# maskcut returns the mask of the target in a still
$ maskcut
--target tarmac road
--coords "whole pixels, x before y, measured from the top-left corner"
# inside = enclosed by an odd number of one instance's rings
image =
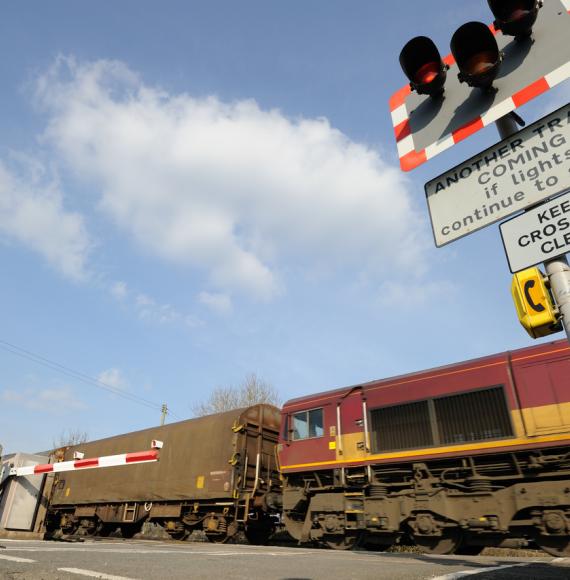
[[[90,540],[74,543],[45,541],[0,540],[0,578],[14,580],[41,579],[45,580],[99,578],[106,580],[187,579],[302,580],[363,579],[417,580],[421,579],[454,580],[467,576],[471,579],[484,580],[522,579],[558,580],[570,580],[570,558],[556,559],[551,557],[523,558],[508,558],[453,556],[429,556],[405,553],[385,553],[358,551],[348,552],[318,549],[207,544],[203,543],[138,540]]]

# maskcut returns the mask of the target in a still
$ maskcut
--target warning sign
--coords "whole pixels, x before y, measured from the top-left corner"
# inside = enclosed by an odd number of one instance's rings
[[[449,171],[430,181],[425,185],[425,189],[436,246],[440,247],[570,188],[570,103]]]
[[[570,191],[556,198],[501,224],[500,229],[511,272],[515,273],[528,267],[557,257],[570,251]]]

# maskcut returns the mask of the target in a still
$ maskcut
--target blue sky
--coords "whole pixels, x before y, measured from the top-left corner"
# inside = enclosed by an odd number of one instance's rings
[[[0,26],[0,178],[1,344],[10,343],[156,404],[152,409],[110,393],[0,348],[0,442],[8,451],[46,449],[63,429],[83,429],[94,439],[158,424],[162,401],[181,419],[216,386],[237,384],[251,371],[275,385],[283,399],[529,345],[532,341],[518,324],[509,290],[511,278],[496,225],[440,249],[434,248],[423,191],[424,182],[498,140],[492,126],[407,175],[399,170],[387,100],[405,81],[397,60],[400,49],[415,34],[429,34],[445,54],[453,31],[467,19],[491,21],[486,2],[432,2],[432,14],[424,2],[258,1],[132,1],[87,3],[59,0],[49,3],[23,0],[4,5]],[[520,110],[528,123],[569,100],[567,83]]]

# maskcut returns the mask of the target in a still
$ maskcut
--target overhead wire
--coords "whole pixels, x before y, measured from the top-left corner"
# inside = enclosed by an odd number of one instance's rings
[[[16,345],[7,341],[0,339],[0,348],[15,355],[41,365],[90,385],[151,409],[162,411],[162,405],[116,387],[74,369]],[[167,414],[177,419],[183,419],[168,409]]]

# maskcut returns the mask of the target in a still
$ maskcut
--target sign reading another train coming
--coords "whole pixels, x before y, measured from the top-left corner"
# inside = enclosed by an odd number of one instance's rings
[[[440,247],[489,225],[555,195],[570,187],[570,103],[563,107],[427,183],[425,190],[436,247]]]

